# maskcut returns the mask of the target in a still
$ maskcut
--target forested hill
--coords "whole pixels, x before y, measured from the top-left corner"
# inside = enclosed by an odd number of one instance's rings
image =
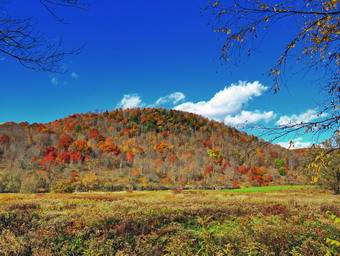
[[[10,122],[0,125],[0,192],[44,192],[48,191],[63,192],[96,190],[145,189],[178,188],[182,187],[201,188],[232,188],[248,186],[264,186],[270,184],[290,184],[302,181],[296,172],[299,154],[285,149],[277,145],[269,145],[256,137],[239,131],[224,124],[194,114],[173,110],[149,108],[137,109],[120,109],[98,113],[74,114],[65,118],[46,124],[35,123],[31,124]]]

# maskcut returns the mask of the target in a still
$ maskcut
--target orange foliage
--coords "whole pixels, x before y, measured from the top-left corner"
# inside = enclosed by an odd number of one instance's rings
[[[171,154],[168,159],[168,160],[170,164],[174,164],[176,162],[177,158],[176,154]]]
[[[140,170],[139,172],[138,168],[134,168],[131,175],[134,177],[141,175],[140,174]]]
[[[134,155],[132,151],[133,150],[129,150],[126,154],[126,160],[132,164],[134,159]]]
[[[165,138],[169,136],[170,134],[170,132],[168,131],[162,131],[162,136]]]
[[[162,159],[158,158],[159,159],[154,160],[154,164],[156,167],[160,167],[164,165],[164,161]]]
[[[116,156],[120,154],[121,150],[120,149],[117,145],[113,143],[113,139],[112,138],[108,138],[105,143],[100,146],[99,145],[99,149],[103,151],[103,152],[110,153],[116,155]]]
[[[249,170],[244,166],[239,166],[241,167],[236,167],[236,170],[241,173],[244,174],[248,173]]]
[[[169,146],[166,142],[167,141],[162,141],[161,143],[157,143],[153,148],[154,150],[158,152],[162,155],[163,155],[167,152],[172,150],[175,147],[172,145]]]
[[[131,134],[131,131],[128,129],[124,129],[121,131],[121,135],[128,136],[132,135]]]
[[[85,155],[86,154],[92,153],[91,152],[91,148],[88,146],[86,141],[75,141],[69,146],[68,151],[73,152],[80,152]]]
[[[271,175],[265,175],[267,171],[263,168],[255,166],[254,166],[250,168],[248,172],[248,177],[249,181],[255,181],[262,186],[267,186],[273,179]]]

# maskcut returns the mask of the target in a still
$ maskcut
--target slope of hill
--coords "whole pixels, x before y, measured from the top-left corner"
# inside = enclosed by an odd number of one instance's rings
[[[264,186],[271,183],[280,184],[293,184],[302,181],[295,171],[298,166],[298,154],[276,145],[271,145],[256,137],[219,123],[194,114],[172,110],[148,108],[142,109],[137,108],[98,113],[75,114],[47,124],[9,123],[0,124],[0,192],[40,192],[50,191],[63,192],[96,190],[145,189],[154,189],[184,187],[201,188],[233,188],[249,186]]]

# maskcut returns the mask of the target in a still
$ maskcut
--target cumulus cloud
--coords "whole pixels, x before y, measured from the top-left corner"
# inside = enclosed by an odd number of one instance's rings
[[[71,77],[76,78],[76,79],[80,77],[79,76],[76,72],[72,72],[71,75]]]
[[[185,102],[174,107],[174,109],[194,113],[219,121],[223,121],[227,124],[234,126],[249,124],[255,124],[261,122],[269,122],[276,118],[276,114],[272,111],[262,111],[258,110],[252,111],[243,110],[247,103],[255,97],[261,96],[268,88],[256,81],[252,83],[240,81],[238,84],[233,84],[216,93],[210,100],[197,102]],[[146,107],[144,106],[155,107],[165,104],[171,103],[175,105],[184,100],[187,97],[181,92],[175,92],[159,98],[154,104],[146,105],[142,100],[138,94],[134,94],[124,95],[121,101],[117,104],[117,108],[123,108]]]
[[[163,97],[161,97],[152,105],[149,106],[156,106],[163,105],[168,103],[177,104],[181,101],[185,99],[185,95],[183,93],[179,92],[175,92],[173,93]]]
[[[117,104],[117,108],[122,108],[124,109],[129,108],[144,107],[145,105],[142,101],[139,95],[137,94],[127,94],[129,95],[124,95],[124,96],[121,101]]]
[[[312,121],[321,117],[324,117],[328,115],[326,113],[318,114],[319,113],[315,110],[317,109],[310,109],[305,112],[299,115],[294,114],[291,116],[281,116],[279,120],[276,123],[276,125],[280,126],[295,125]]]
[[[302,142],[302,138],[300,136],[299,138],[291,140],[292,141],[282,142],[276,143],[279,145],[285,148],[290,149],[307,148],[311,147],[312,143],[310,142]]]
[[[216,93],[209,101],[191,102],[186,102],[175,107],[174,109],[179,110],[195,113],[213,119],[220,121],[224,121],[226,117],[232,117],[229,115],[240,115],[242,109],[248,101],[255,97],[261,96],[268,88],[256,81],[252,83],[240,81],[238,84],[233,84]],[[252,116],[260,114],[255,112]],[[247,114],[248,113],[244,113],[243,116]]]
[[[56,77],[52,77],[50,81],[52,84],[57,85],[59,83],[57,78]]]
[[[228,115],[224,118],[224,122],[229,125],[234,126],[238,126],[244,124],[255,124],[260,122],[263,121],[267,123],[272,120],[276,118],[276,114],[272,111],[266,112],[267,111],[261,112],[257,110],[253,112],[249,111],[242,110],[241,113],[233,116],[232,115]]]

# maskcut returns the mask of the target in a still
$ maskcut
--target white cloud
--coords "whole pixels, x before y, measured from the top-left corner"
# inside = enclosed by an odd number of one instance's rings
[[[324,113],[320,115],[316,110],[317,109],[310,109],[305,112],[299,115],[294,114],[291,116],[281,116],[279,120],[276,123],[276,125],[281,126],[291,125],[295,125],[312,121],[321,117],[324,117],[328,115],[325,113]]]
[[[238,126],[244,124],[255,124],[261,121],[263,121],[267,123],[272,120],[276,118],[276,114],[272,111],[266,112],[267,111],[261,112],[257,110],[253,111],[254,112],[242,110],[241,113],[234,116],[230,115],[228,115],[224,118],[224,122],[229,125],[234,126]]]
[[[252,83],[242,82],[241,81],[237,84],[233,84],[229,87],[225,88],[217,93],[208,101],[201,101],[196,103],[190,102],[186,102],[175,107],[174,109],[179,110],[195,113],[215,120],[222,121],[229,115],[237,115],[241,114],[241,111],[245,104],[255,96],[260,96],[269,88],[256,81]]]
[[[186,102],[174,107],[174,109],[184,111],[195,113],[218,121],[223,121],[227,124],[234,126],[245,124],[255,124],[261,122],[269,122],[276,118],[276,114],[272,111],[259,111],[261,110],[249,111],[243,110],[246,104],[255,97],[261,96],[268,88],[256,81],[252,83],[240,81],[238,84],[233,84],[216,93],[210,100],[197,102]],[[138,94],[134,94],[124,95],[121,101],[117,104],[117,108],[127,108],[142,107],[146,106],[150,107],[154,107],[170,103],[177,104],[185,99],[185,95],[180,92],[175,92],[160,98],[153,104],[147,106],[142,100]]]
[[[117,108],[122,108],[124,109],[129,108],[144,107],[145,105],[142,101],[139,95],[137,94],[131,94],[127,95],[124,95],[124,96],[121,101],[117,104]]]
[[[173,93],[168,95],[164,97],[161,97],[152,105],[149,106],[156,106],[163,105],[168,103],[177,104],[181,101],[185,99],[185,95],[183,93],[179,92],[175,92]]]
[[[71,77],[76,78],[76,79],[80,77],[79,76],[76,72],[72,72],[71,75]]]
[[[285,148],[290,149],[307,148],[311,147],[312,146],[312,142],[302,142],[302,138],[300,136],[299,138],[291,140],[292,141],[282,142],[276,143],[279,145]]]
[[[57,85],[59,83],[57,78],[56,77],[52,77],[50,81],[52,84]]]

